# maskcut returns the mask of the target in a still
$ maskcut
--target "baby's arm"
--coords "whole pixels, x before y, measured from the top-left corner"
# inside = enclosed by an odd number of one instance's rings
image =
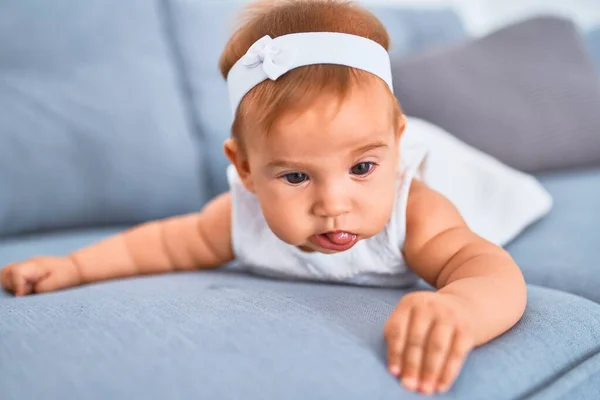
[[[437,292],[418,291],[403,297],[386,326],[386,336],[388,340],[388,356],[391,370],[401,369],[400,375],[410,388],[447,389],[455,378],[468,352],[475,346],[481,345],[505,332],[519,321],[526,307],[526,285],[520,269],[506,251],[478,236],[468,228],[456,209],[447,199],[419,182],[415,182],[410,193],[407,210],[407,233],[404,251],[407,262],[416,273],[429,283],[437,288]]]
[[[7,266],[1,272],[2,285],[7,290],[19,295],[51,291],[88,283],[135,276],[205,268],[215,268],[232,260],[233,256],[231,241],[231,203],[230,196],[227,192],[210,202],[199,214],[193,214],[144,223],[62,257],[36,257],[26,261]]]

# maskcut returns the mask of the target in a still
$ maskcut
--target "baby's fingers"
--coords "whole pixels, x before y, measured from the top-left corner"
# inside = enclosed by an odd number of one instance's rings
[[[45,269],[34,263],[26,262],[27,263],[16,264],[8,267],[5,288],[13,292],[17,296],[23,296],[32,293],[34,284],[45,276],[47,273]]]
[[[432,319],[429,313],[421,311],[413,310],[410,321],[408,331],[403,357],[402,378],[402,383],[410,390],[415,390],[419,387],[421,376],[421,372],[423,361],[424,350],[432,322]]]
[[[7,278],[3,280],[3,284],[6,289],[12,292],[17,296],[23,296],[31,293],[32,289],[32,285],[24,274],[23,271],[26,273],[31,273],[30,268],[19,265],[15,265],[6,268],[8,268],[5,274],[2,275]]]
[[[425,348],[425,352],[422,373],[422,378],[420,384],[420,391],[426,394],[433,394],[437,387],[437,383],[453,343],[454,327],[451,325],[438,322],[432,326]]]
[[[14,287],[13,281],[12,270],[13,266],[12,265],[8,265],[0,271],[0,276],[2,285],[4,289],[10,292],[14,292],[15,288]]]
[[[396,310],[387,323],[385,329],[385,336],[387,343],[387,353],[388,367],[391,373],[395,376],[401,375],[402,367],[402,357],[406,341],[407,331],[411,313],[410,309],[405,310]]]
[[[459,333],[457,333],[454,338],[449,354],[438,384],[438,390],[444,392],[448,391],[458,375],[462,367],[469,352],[473,347],[473,340],[469,337]]]
[[[8,291],[13,291],[12,282],[11,265],[9,265],[0,270],[0,281],[2,285],[3,288]]]

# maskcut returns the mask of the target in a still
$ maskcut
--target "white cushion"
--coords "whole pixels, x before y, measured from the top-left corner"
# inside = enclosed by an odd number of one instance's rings
[[[422,168],[422,179],[428,186],[444,195],[455,205],[471,229],[484,238],[498,245],[505,245],[513,239],[525,228],[548,213],[552,206],[552,198],[535,177],[509,167],[490,156],[466,144],[439,127],[420,119],[409,117],[406,130],[402,140],[402,157],[410,157],[425,146],[428,150],[428,156]]]

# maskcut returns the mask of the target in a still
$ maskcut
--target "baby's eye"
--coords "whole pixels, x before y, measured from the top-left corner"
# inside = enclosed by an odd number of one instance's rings
[[[286,181],[291,184],[297,185],[301,183],[302,183],[308,179],[307,175],[301,172],[293,172],[295,173],[290,173],[282,176],[282,178]]]
[[[362,162],[353,166],[350,170],[350,172],[354,175],[362,176],[367,174],[372,170],[374,166],[374,162]]]

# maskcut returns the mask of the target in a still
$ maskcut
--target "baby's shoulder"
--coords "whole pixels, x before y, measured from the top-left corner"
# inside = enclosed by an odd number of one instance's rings
[[[438,216],[442,213],[452,210],[452,206],[448,199],[440,193],[430,187],[425,183],[418,179],[413,179],[410,184],[406,205],[407,221],[412,216],[416,216],[420,214],[430,215],[434,215]]]
[[[406,208],[406,241],[413,243],[425,243],[442,232],[455,228],[464,226],[464,222],[460,214],[452,202],[440,193],[419,180],[414,180],[411,185]]]

